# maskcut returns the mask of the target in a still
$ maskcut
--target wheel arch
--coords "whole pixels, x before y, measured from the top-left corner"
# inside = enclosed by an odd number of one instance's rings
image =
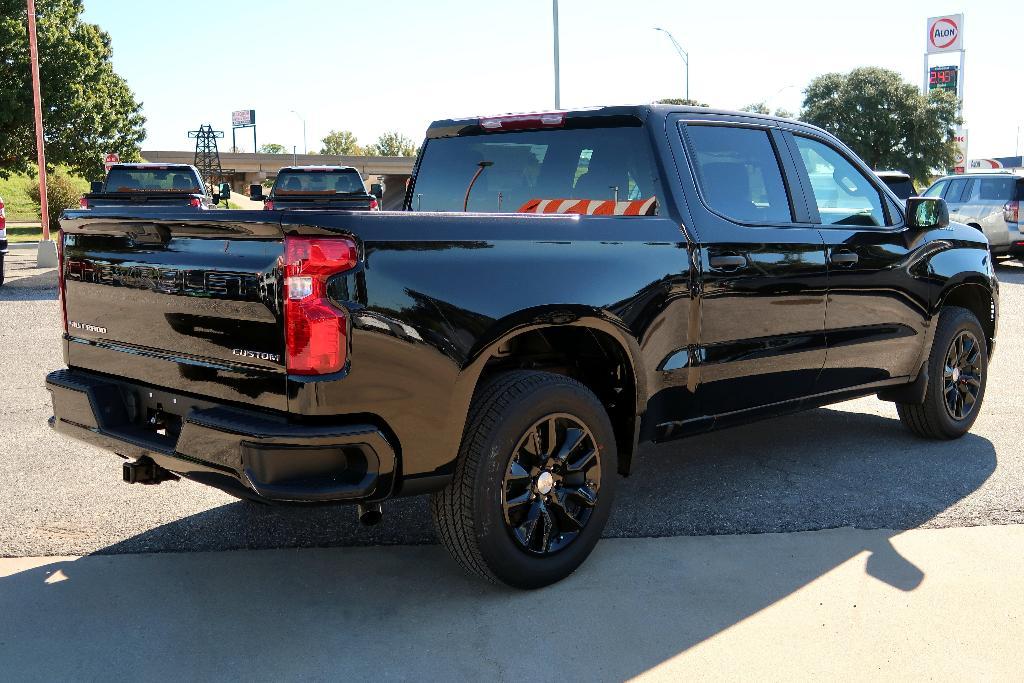
[[[640,418],[645,410],[646,382],[637,341],[622,324],[597,310],[559,306],[526,311],[496,323],[475,346],[459,377],[459,394],[464,402],[462,431],[472,398],[478,388],[495,374],[516,369],[535,369],[567,375],[582,383],[595,393],[608,412],[616,435],[619,473],[629,474],[638,441]]]
[[[971,311],[979,321],[985,333],[989,356],[992,352],[997,328],[997,300],[996,295],[985,280],[979,276],[971,276],[951,285],[941,293],[936,310],[936,314],[940,313],[942,308],[953,306],[959,306]]]

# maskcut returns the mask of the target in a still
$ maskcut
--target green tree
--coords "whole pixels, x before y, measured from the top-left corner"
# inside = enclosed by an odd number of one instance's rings
[[[336,131],[332,129],[322,140],[323,147],[321,151],[322,154],[345,155],[360,155],[364,154],[364,150],[360,146],[356,137],[351,131],[345,130]]]
[[[902,80],[897,72],[875,67],[861,67],[847,74],[831,73],[816,77],[805,91],[801,119],[825,129],[840,138],[874,169],[902,169],[923,184],[931,174],[931,169],[951,167],[955,161],[956,145],[953,138],[956,126],[961,123],[956,95],[936,89],[927,96],[921,94],[916,86]]]
[[[83,0],[37,0],[37,29],[39,45],[41,89],[48,164],[66,165],[82,175],[93,178],[102,176],[103,153],[116,152],[125,161],[140,160],[139,145],[145,135],[141,106],[124,80],[113,71],[110,36],[97,26],[82,21]],[[0,169],[0,177],[27,171],[36,158],[26,8],[24,0],[0,0]]]
[[[66,209],[78,207],[80,198],[88,189],[88,183],[82,178],[73,176],[63,167],[57,167],[47,173],[47,192],[49,223],[52,230],[57,230],[60,214]],[[36,204],[40,204],[40,194],[38,177],[37,176],[28,191],[29,196]]]
[[[664,98],[656,101],[657,104],[666,104],[682,106],[709,107],[710,105],[693,99],[675,98]]]
[[[762,101],[746,105],[740,111],[767,115],[772,113],[766,103]],[[782,118],[795,118],[795,115],[791,112],[782,108],[776,108],[773,115]]]
[[[381,135],[376,142],[370,145],[366,150],[367,154],[375,156],[415,156],[418,150],[413,140],[409,138],[397,131],[390,131]]]
[[[285,146],[277,143],[265,143],[259,147],[259,153],[268,154],[286,154],[288,152]]]

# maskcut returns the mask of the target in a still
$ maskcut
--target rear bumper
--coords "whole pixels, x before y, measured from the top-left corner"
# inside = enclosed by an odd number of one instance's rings
[[[56,431],[131,459],[149,457],[159,466],[180,475],[239,495],[272,502],[359,502],[387,498],[393,491],[397,469],[394,449],[382,431],[371,424],[293,424],[280,415],[233,407],[77,370],[59,370],[47,376],[46,385],[52,396],[54,414],[49,423]]]

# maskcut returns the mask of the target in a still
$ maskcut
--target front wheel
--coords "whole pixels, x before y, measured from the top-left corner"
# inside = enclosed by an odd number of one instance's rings
[[[960,307],[950,307],[942,309],[928,362],[928,383],[923,404],[897,403],[897,409],[900,420],[918,436],[935,439],[951,439],[960,437],[969,431],[979,414],[986,386],[988,353],[985,334],[976,316],[968,310]]]
[[[586,559],[599,539],[611,509],[616,472],[616,447],[610,419],[596,396],[579,382],[561,375],[532,371],[514,371],[497,376],[477,392],[472,404],[453,480],[448,487],[432,496],[431,509],[439,539],[464,568],[487,579],[520,588],[539,588],[567,577]]]

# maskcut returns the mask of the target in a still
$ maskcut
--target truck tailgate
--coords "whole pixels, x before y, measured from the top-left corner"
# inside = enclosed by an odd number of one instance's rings
[[[165,210],[159,219],[93,215],[89,212],[69,212],[61,222],[67,331],[66,358],[69,367],[86,369],[209,397],[282,410],[287,410],[283,318],[279,293],[281,280],[279,261],[284,249],[279,223],[262,211],[198,213],[186,210]]]

